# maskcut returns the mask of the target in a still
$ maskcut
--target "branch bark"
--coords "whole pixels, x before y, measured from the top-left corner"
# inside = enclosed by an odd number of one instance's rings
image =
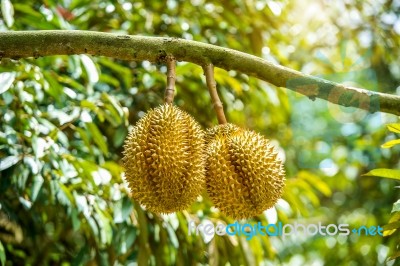
[[[175,38],[136,36],[87,31],[11,31],[9,32],[0,32],[0,58],[8,58],[17,59],[31,57],[37,58],[42,56],[59,55],[86,54],[111,57],[126,60],[160,62],[166,62],[166,56],[172,56],[178,61],[184,61],[194,63],[203,66],[211,63],[217,67],[228,70],[235,70],[268,82],[279,87],[285,87],[309,97],[311,99],[320,98],[339,105],[363,109],[372,113],[377,111],[400,115],[400,96],[376,92],[364,89],[351,87],[315,77],[269,62],[261,58],[231,49],[193,41]]]

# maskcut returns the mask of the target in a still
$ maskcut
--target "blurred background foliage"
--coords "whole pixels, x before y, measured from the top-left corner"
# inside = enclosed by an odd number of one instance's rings
[[[201,235],[188,234],[188,221],[234,223],[214,208],[205,194],[186,211],[169,215],[157,215],[146,211],[129,198],[120,161],[123,141],[132,125],[151,108],[162,104],[166,67],[146,62],[126,62],[110,58],[75,55],[15,60],[1,59],[0,71],[0,264],[5,265],[291,265],[386,265],[386,260],[396,249],[399,237],[359,236],[306,237],[299,235],[289,238],[257,236],[248,242],[244,237],[218,236],[211,239]],[[400,1],[369,0],[321,1],[206,0],[130,1],[71,0],[57,1],[19,1],[1,0],[0,31],[25,30],[76,29],[139,35],[179,37],[236,49],[306,73],[387,93],[400,94]],[[279,149],[287,172],[287,183],[284,197],[273,208],[248,222],[277,223],[348,223],[351,227],[381,225],[398,221],[400,208],[396,203],[391,217],[392,204],[398,200],[397,181],[362,175],[376,168],[399,169],[399,145],[382,149],[382,143],[395,139],[398,132],[386,130],[385,124],[399,122],[396,116],[379,113],[370,114],[351,108],[340,108],[317,99],[313,101],[305,97],[236,72],[216,69],[216,79],[229,122],[255,130],[270,138]],[[206,128],[217,123],[207,91],[201,67],[180,61],[177,68],[177,92],[175,103],[191,114]]]

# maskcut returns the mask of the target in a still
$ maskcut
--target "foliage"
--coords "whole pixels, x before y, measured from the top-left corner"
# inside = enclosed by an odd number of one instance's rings
[[[294,265],[316,263],[331,265],[384,265],[389,249],[395,247],[397,239],[354,235],[346,237],[256,237],[248,242],[245,237],[217,236],[210,240],[201,235],[188,234],[188,222],[192,220],[230,223],[235,221],[218,213],[205,193],[188,211],[166,216],[149,213],[129,198],[120,161],[123,141],[131,126],[150,108],[162,104],[166,67],[145,62],[125,62],[109,58],[74,55],[18,60],[1,60],[0,68],[0,227],[8,229],[0,237],[0,263],[7,265],[127,265],[135,261],[140,265],[150,264],[273,265],[278,263]],[[399,5],[394,2],[352,1],[334,3],[307,1],[166,1],[60,1],[17,1],[1,0],[0,30],[78,29],[132,34],[180,37],[237,49],[310,74],[319,75],[335,81],[356,83],[370,89],[394,93],[400,81],[400,66],[397,62],[400,30]],[[276,207],[249,221],[253,223],[296,222],[348,223],[352,226],[398,224],[397,202],[390,220],[391,204],[398,199],[398,192],[392,189],[396,181],[360,176],[374,169],[399,169],[399,146],[381,150],[379,145],[388,141],[383,125],[390,122],[395,130],[396,117],[335,107],[319,100],[312,101],[237,72],[216,69],[216,79],[229,121],[255,130],[267,136],[278,146],[285,161],[287,180],[285,195]],[[190,113],[206,128],[216,123],[200,66],[182,62],[177,65],[177,94],[174,103]]]
[[[400,228],[400,199],[393,204],[393,206],[390,219],[387,224],[383,227],[384,229],[384,236],[391,236],[395,239],[399,237],[398,229]],[[391,169],[387,169],[383,168],[384,169],[374,169],[365,174],[367,176],[374,176],[394,179],[396,180],[400,180],[400,170]],[[388,130],[394,133],[400,133],[400,123],[393,123],[387,125]],[[387,142],[381,145],[384,148],[390,148],[400,143],[400,139],[394,139]],[[396,248],[395,252],[390,257],[390,259],[395,259],[400,257],[400,252]]]

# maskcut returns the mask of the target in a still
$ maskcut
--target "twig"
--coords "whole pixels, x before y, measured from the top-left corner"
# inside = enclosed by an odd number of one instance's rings
[[[173,102],[175,90],[176,71],[175,60],[173,56],[167,56],[167,84],[164,97],[164,102],[169,104]]]
[[[216,83],[214,77],[214,67],[212,63],[211,63],[204,66],[203,65],[204,74],[205,72],[207,86],[209,91],[214,109],[216,113],[219,124],[226,124],[227,122],[224,112],[222,103],[220,100],[216,87]]]

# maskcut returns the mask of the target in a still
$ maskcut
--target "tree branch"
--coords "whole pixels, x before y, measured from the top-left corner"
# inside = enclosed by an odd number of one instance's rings
[[[268,82],[279,87],[285,87],[307,96],[311,99],[320,98],[344,106],[349,106],[373,112],[379,111],[393,114],[400,115],[400,96],[376,92],[335,83],[330,81],[307,75],[297,71],[278,65],[273,64],[261,58],[231,49],[216,46],[188,40],[173,38],[137,36],[85,31],[11,31],[7,32],[0,32],[0,58],[11,58],[16,59],[30,57],[38,58],[42,56],[57,55],[87,54],[111,57],[126,60],[160,62],[165,62],[167,55],[173,56],[176,60],[190,62],[202,66],[212,63],[214,66],[228,70],[235,70]]]
[[[216,113],[219,124],[226,124],[227,122],[224,112],[222,103],[220,100],[216,87],[216,83],[214,77],[214,67],[212,63],[203,66],[203,70],[206,77],[206,81],[210,96],[211,96],[213,106]]]

